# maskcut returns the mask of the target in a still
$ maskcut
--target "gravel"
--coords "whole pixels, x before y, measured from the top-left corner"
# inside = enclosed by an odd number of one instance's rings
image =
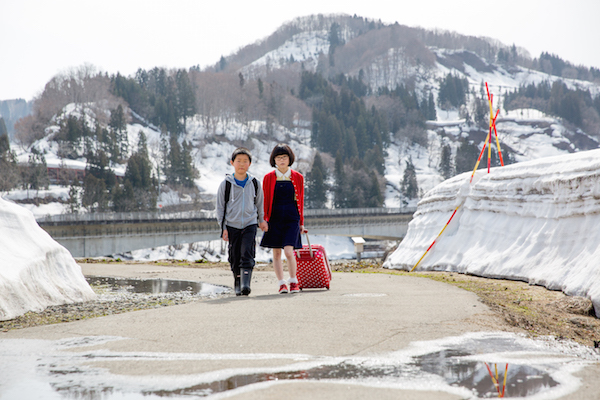
[[[194,294],[189,291],[155,294],[131,293],[123,291],[112,291],[105,285],[90,284],[98,296],[97,300],[85,302],[51,306],[40,312],[29,312],[12,320],[0,321],[0,331],[6,332],[12,329],[18,329],[50,324],[68,322],[85,319],[124,313],[139,310],[159,308],[216,298],[232,296],[232,290],[226,290],[220,294],[212,294],[208,295]]]

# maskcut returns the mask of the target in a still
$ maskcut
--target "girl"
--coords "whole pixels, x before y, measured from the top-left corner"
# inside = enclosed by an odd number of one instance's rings
[[[289,274],[290,293],[300,292],[296,275],[296,261],[294,255],[294,249],[302,248],[300,234],[308,231],[304,229],[303,207],[304,197],[304,176],[290,168],[295,159],[294,153],[287,144],[277,144],[270,154],[270,164],[277,169],[265,175],[263,180],[264,202],[264,218],[268,223],[268,229],[263,236],[260,246],[273,249],[273,264],[276,276],[279,281],[279,293],[288,293],[288,288],[283,276],[282,248],[286,258]]]

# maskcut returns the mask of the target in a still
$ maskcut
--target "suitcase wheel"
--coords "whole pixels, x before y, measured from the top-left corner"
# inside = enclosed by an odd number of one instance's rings
[[[330,288],[329,285],[326,286],[327,290],[331,289]]]

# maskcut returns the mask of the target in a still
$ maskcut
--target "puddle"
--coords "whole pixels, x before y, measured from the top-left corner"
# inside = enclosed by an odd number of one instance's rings
[[[414,370],[430,372],[419,368],[419,362],[411,365],[373,367],[346,362],[338,364],[320,367],[314,369],[285,372],[238,375],[222,380],[201,384],[186,388],[169,391],[158,391],[153,393],[162,397],[187,396],[207,396],[262,382],[292,380],[330,380],[356,382],[372,380],[389,381],[409,379],[416,374]],[[507,398],[521,398],[547,391],[552,387],[556,387],[559,383],[552,379],[549,373],[533,367],[518,365],[510,365],[508,369],[507,382],[503,382],[505,363],[498,375],[500,392]],[[452,366],[452,371],[448,370],[443,367],[437,369],[436,374],[442,375],[448,384],[469,390],[475,398],[485,398],[498,397],[498,390],[487,371],[485,363],[458,363]]]
[[[321,357],[293,354],[224,354],[118,353],[105,350],[85,351],[85,347],[123,338],[106,337],[80,338],[55,342],[38,340],[0,340],[0,399],[25,398],[76,398],[82,400],[144,399],[163,398],[179,399],[200,398],[220,398],[265,387],[269,385],[296,380],[345,383],[365,386],[403,390],[435,390],[456,394],[466,399],[499,398],[499,389],[506,398],[552,399],[567,395],[577,389],[581,383],[571,375],[585,366],[600,361],[600,355],[593,350],[573,343],[528,339],[518,335],[506,333],[471,333],[463,336],[416,343],[401,351],[369,357]],[[107,370],[94,367],[93,361],[136,361],[146,363],[162,361],[180,361],[243,360],[251,365],[251,361],[267,359],[288,360],[288,365],[266,368],[230,368],[193,375],[162,375],[130,377],[110,374]],[[10,393],[19,395],[11,398]]]
[[[124,292],[128,293],[149,294],[154,294],[184,292],[188,292],[189,294],[206,296],[214,294],[219,294],[230,291],[230,288],[197,281],[174,280],[164,279],[143,279],[121,278],[94,276],[89,276],[85,278],[90,285],[104,287],[111,292],[120,293]]]

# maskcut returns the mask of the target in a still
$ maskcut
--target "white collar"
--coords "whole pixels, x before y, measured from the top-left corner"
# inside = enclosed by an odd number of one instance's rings
[[[289,180],[291,176],[291,168],[288,168],[287,172],[285,173],[280,172],[277,168],[275,170],[277,178],[282,178],[287,179]]]

